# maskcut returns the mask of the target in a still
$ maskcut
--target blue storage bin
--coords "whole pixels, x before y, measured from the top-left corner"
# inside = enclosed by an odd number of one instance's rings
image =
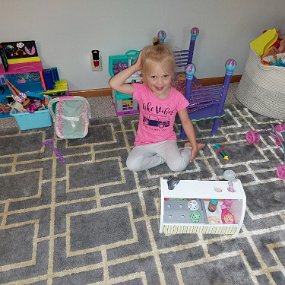
[[[34,113],[23,112],[25,113],[14,113],[10,112],[10,115],[15,118],[17,124],[20,130],[25,130],[49,127],[52,125],[52,121],[51,116],[48,109],[44,109],[46,110],[35,111]]]

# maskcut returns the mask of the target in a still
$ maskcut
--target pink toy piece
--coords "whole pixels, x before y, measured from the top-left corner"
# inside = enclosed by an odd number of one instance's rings
[[[281,132],[281,131],[285,130],[285,124],[279,124],[274,127],[277,132]]]
[[[30,51],[25,45],[25,49],[24,47],[26,53],[29,55],[34,55],[36,51],[34,45],[31,49]]]
[[[283,164],[282,164],[278,166],[276,170],[276,174],[278,178],[285,180],[285,165]]]
[[[279,140],[278,139],[278,138],[275,138],[275,141],[276,145],[280,147],[281,145]],[[279,139],[281,139],[282,142],[282,137],[280,136],[279,135]]]
[[[258,143],[260,140],[260,134],[255,131],[251,130],[252,131],[248,131],[246,134],[246,139],[248,143],[253,144]]]
[[[221,207],[222,211],[221,215],[221,219],[224,224],[235,224],[234,216],[233,215],[228,209],[226,206],[222,205]]]
[[[223,203],[227,208],[230,208],[233,202],[233,200],[231,199],[225,199],[224,198]]]

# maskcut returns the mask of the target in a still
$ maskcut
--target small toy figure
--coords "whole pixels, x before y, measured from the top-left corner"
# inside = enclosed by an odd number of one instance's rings
[[[13,85],[10,81],[6,80],[5,79],[6,84],[12,93],[12,97],[14,100],[15,101],[21,103],[27,98],[27,95],[26,94],[22,92]]]
[[[233,214],[230,212],[226,206],[222,205],[221,208],[222,212],[221,215],[221,219],[224,224],[234,224],[235,222]]]
[[[214,147],[216,149],[216,153],[221,155],[222,156],[224,160],[228,160],[229,159],[228,155],[225,151],[225,149],[218,144],[215,144]]]
[[[218,199],[210,199],[208,207],[208,210],[211,212],[215,212],[217,208],[218,203]]]

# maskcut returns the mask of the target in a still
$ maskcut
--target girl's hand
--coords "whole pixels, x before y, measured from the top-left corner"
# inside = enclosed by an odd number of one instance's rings
[[[198,147],[197,146],[195,147],[192,146],[191,154],[191,158],[192,162],[197,156],[198,152]]]
[[[136,67],[137,71],[141,70],[142,68],[142,53],[140,53],[136,62],[134,65]]]

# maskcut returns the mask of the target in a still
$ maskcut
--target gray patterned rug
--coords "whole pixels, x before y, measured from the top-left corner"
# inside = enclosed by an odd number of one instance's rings
[[[167,284],[171,285],[182,284],[220,285],[243,284],[285,284],[285,182],[275,177],[275,167],[282,162],[283,152],[266,136],[256,145],[248,145],[245,140],[245,133],[249,128],[258,129],[265,128],[276,121],[257,115],[238,105],[228,107],[219,134],[215,136],[209,135],[210,123],[200,123],[197,127],[198,138],[208,144],[205,149],[188,169],[176,175],[182,179],[220,180],[225,169],[233,169],[243,184],[247,198],[246,216],[240,233],[236,238],[230,235],[182,234],[167,236],[159,234],[159,223],[160,201],[159,178],[173,175],[165,165],[146,171],[134,173],[127,170],[125,160],[133,142],[137,121],[137,116],[96,119],[92,120],[88,135],[85,139],[69,140],[57,140],[57,147],[65,159],[65,164],[56,158],[48,147],[41,146],[43,142],[54,137],[53,128],[20,132],[14,129],[0,130],[0,284],[80,284],[113,284],[130,285],[149,284],[154,285]],[[216,142],[225,147],[230,159],[226,161],[212,148]]]

